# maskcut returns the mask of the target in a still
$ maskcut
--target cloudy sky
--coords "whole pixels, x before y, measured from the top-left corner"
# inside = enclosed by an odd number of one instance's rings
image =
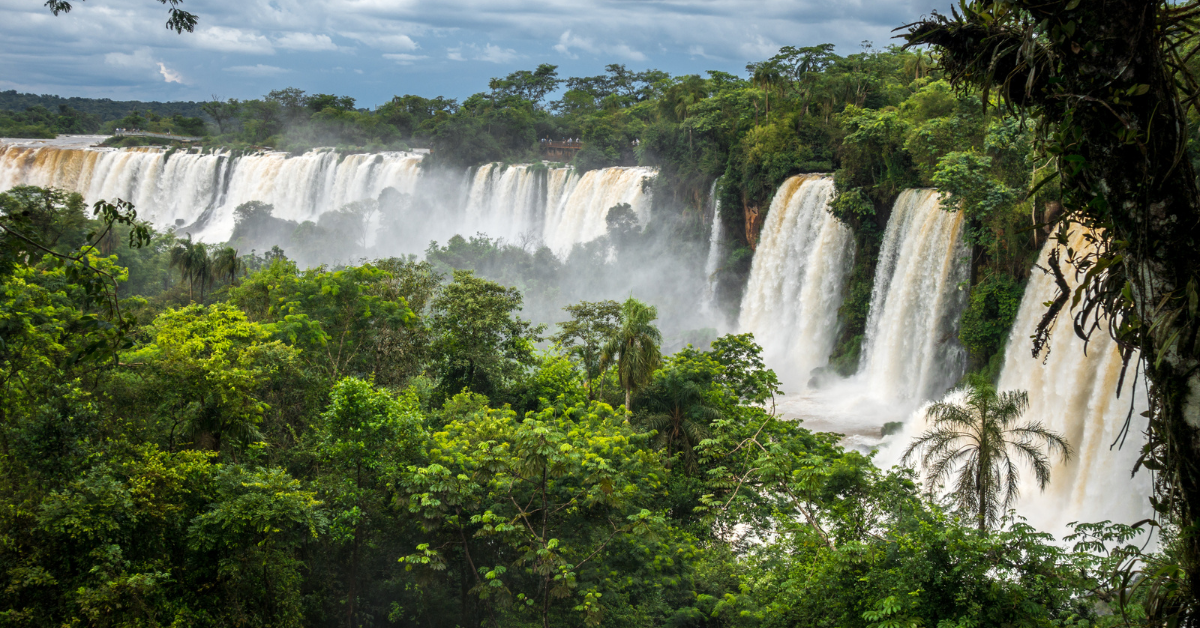
[[[442,95],[461,98],[485,89],[488,78],[546,63],[558,64],[562,76],[599,74],[607,63],[624,63],[631,69],[657,68],[676,74],[719,70],[742,73],[747,62],[765,59],[784,45],[835,44],[842,55],[857,50],[864,39],[881,48],[891,42],[892,29],[950,3],[944,0],[187,0],[182,7],[201,16],[195,33],[178,35],[163,26],[168,13],[156,0],[77,0],[71,13],[53,17],[40,0],[0,0],[0,90],[145,100],[206,100],[212,97],[252,98],[279,87],[296,86],[309,92],[353,95],[361,107],[383,103],[394,94]]]

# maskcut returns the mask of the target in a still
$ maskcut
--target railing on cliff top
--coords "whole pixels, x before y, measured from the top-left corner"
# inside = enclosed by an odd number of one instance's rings
[[[576,141],[567,142],[543,141],[539,144],[544,157],[564,161],[570,161],[576,152],[582,149],[583,143]]]
[[[170,134],[141,131],[131,131],[126,130],[114,132],[114,136],[141,136],[190,142],[199,141],[203,139],[202,137],[183,136]]]

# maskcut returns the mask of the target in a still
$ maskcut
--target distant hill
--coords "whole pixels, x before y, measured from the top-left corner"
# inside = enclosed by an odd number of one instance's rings
[[[177,114],[187,117],[207,117],[202,111],[200,102],[115,101],[107,98],[98,99],[75,97],[66,98],[53,95],[42,95],[19,93],[14,90],[0,91],[0,110],[21,112],[33,106],[40,105],[52,111],[57,111],[59,106],[65,104],[78,111],[99,116],[102,122],[123,118],[133,111],[152,111],[163,116],[171,116]]]

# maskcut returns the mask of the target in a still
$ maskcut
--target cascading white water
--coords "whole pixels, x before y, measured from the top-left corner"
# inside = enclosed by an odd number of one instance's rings
[[[335,152],[316,150],[297,156],[276,152],[235,155],[225,152],[168,151],[160,148],[110,149],[86,147],[98,137],[70,144],[34,141],[0,145],[0,190],[23,184],[59,188],[82,193],[89,203],[101,199],[123,198],[134,203],[142,217],[161,229],[183,225],[198,240],[221,243],[231,236],[235,223],[234,207],[251,200],[272,204],[276,218],[302,222],[353,202],[378,199],[388,187],[401,194],[414,194],[422,184],[421,155],[414,153],[355,154],[341,157]],[[456,233],[467,236],[480,232],[510,241],[540,241],[562,256],[568,254],[573,246],[605,234],[607,210],[620,203],[628,203],[644,225],[650,217],[650,195],[644,181],[657,172],[649,168],[607,168],[580,174],[572,168],[489,164],[479,167],[467,182],[462,201],[440,199],[436,215],[425,213],[404,218],[417,226],[413,238],[444,239]],[[377,244],[373,228],[367,243]]]
[[[765,358],[769,366],[779,372],[786,386],[803,386],[811,371],[826,364],[836,336],[837,316],[846,276],[853,263],[853,238],[850,230],[826,210],[833,193],[833,179],[810,175],[789,178],[776,192],[766,218],[742,302],[738,328],[744,332],[752,332],[765,347]]]
[[[863,379],[870,394],[885,399],[918,401],[939,395],[959,377],[965,367],[965,353],[957,342],[957,320],[965,301],[966,291],[959,287],[969,278],[969,263],[960,239],[962,213],[943,211],[937,190],[915,189],[904,191],[897,199],[886,230],[877,266],[859,376]]]
[[[629,204],[643,225],[649,221],[650,201],[647,180],[655,175],[655,170],[643,167],[593,169],[580,176],[572,172],[568,176],[570,180],[562,182],[557,203],[553,195],[549,198],[542,235],[544,244],[559,255],[567,255],[575,244],[590,241],[606,233],[608,210],[619,204]]]
[[[1031,338],[1056,291],[1052,276],[1034,268],[1007,343],[1004,364],[997,386],[998,391],[1027,391],[1030,405],[1019,422],[1032,421],[1065,436],[1074,453],[1066,463],[1054,456],[1049,486],[1042,492],[1028,468],[1021,465],[1020,495],[1014,510],[1035,527],[1059,537],[1069,533],[1068,523],[1110,521],[1129,524],[1153,516],[1147,498],[1151,490],[1151,478],[1145,469],[1131,479],[1130,475],[1144,442],[1145,418],[1139,415],[1147,408],[1142,380],[1135,387],[1132,361],[1119,400],[1116,394],[1122,363],[1116,344],[1101,330],[1094,334],[1084,355],[1084,342],[1075,335],[1070,323],[1070,312],[1063,312],[1052,328],[1051,350],[1037,358],[1031,356]],[[887,439],[877,461],[886,466],[898,463],[906,446],[927,428],[926,409],[921,407],[906,423],[902,431]],[[1047,268],[1056,240],[1049,240],[1039,256],[1038,267]],[[1132,408],[1132,421],[1122,447],[1117,447],[1126,418]],[[1087,243],[1077,234],[1073,234],[1071,248],[1082,251]],[[1063,265],[1064,274],[1072,288],[1076,285],[1073,270]],[[947,401],[962,401],[962,391],[951,391]]]
[[[494,237],[512,240],[529,233],[540,226],[546,200],[546,179],[541,177],[528,165],[503,166],[498,164],[486,164],[478,168],[471,182],[466,209],[465,220],[479,231]]]
[[[122,198],[133,202],[140,215],[162,229],[184,223],[198,239],[220,242],[229,239],[234,227],[234,207],[251,200],[274,204],[276,217],[296,221],[313,220],[322,212],[356,201],[375,198],[387,187],[410,194],[418,183],[420,155],[409,153],[340,156],[329,151],[313,151],[294,158],[284,153],[261,153],[239,156],[222,153],[171,152],[156,148],[114,150],[110,149],[64,149],[52,146],[0,146],[0,190],[22,184],[61,188],[82,193],[87,201]]]
[[[1070,324],[1070,312],[1063,312],[1054,325],[1049,354],[1037,360],[1030,355],[1031,338],[1056,291],[1052,276],[1034,268],[1006,347],[1005,360],[997,389],[1028,391],[1030,406],[1023,418],[1038,421],[1048,428],[1064,435],[1075,451],[1071,461],[1054,465],[1050,485],[1043,494],[1026,472],[1023,478],[1017,512],[1039,528],[1062,534],[1070,521],[1133,523],[1153,515],[1147,499],[1152,490],[1149,471],[1141,470],[1135,478],[1130,476],[1144,442],[1145,418],[1140,414],[1147,409],[1143,379],[1134,384],[1135,355],[1126,374],[1120,399],[1115,395],[1122,368],[1120,354],[1115,342],[1101,330],[1093,334],[1084,355],[1084,341],[1076,336]],[[1113,447],[1132,408],[1133,414],[1123,447]],[[1043,249],[1038,264],[1048,269],[1049,255],[1056,243],[1052,238]],[[1070,245],[1077,252],[1088,246],[1081,235],[1073,234]],[[1064,263],[1064,275],[1073,289],[1075,285],[1074,274]]]
[[[703,310],[710,315],[716,312],[715,298],[717,285],[716,274],[722,251],[723,240],[722,227],[722,222],[720,218],[720,204],[716,194],[716,180],[710,190],[709,200],[710,210],[710,230],[709,245],[705,265],[705,290],[702,303]]]

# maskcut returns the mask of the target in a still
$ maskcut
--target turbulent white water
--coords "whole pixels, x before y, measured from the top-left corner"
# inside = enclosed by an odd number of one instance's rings
[[[1134,387],[1134,366],[1131,362],[1119,400],[1116,394],[1122,363],[1116,343],[1102,331],[1094,333],[1084,356],[1084,342],[1074,334],[1067,311],[1055,323],[1049,355],[1037,360],[1030,355],[1031,339],[1046,308],[1044,303],[1055,298],[1053,277],[1034,268],[1007,346],[1003,370],[998,385],[1000,390],[1026,390],[1031,404],[1025,418],[1042,422],[1048,428],[1064,435],[1076,452],[1070,461],[1054,465],[1050,487],[1042,494],[1027,474],[1021,487],[1022,497],[1016,510],[1039,528],[1062,533],[1067,522],[1110,520],[1129,524],[1153,515],[1146,498],[1151,492],[1151,475],[1143,469],[1136,477],[1129,477],[1144,443],[1145,418],[1139,415],[1148,408],[1141,376]],[[1132,406],[1134,416],[1123,447],[1113,447]],[[1038,264],[1046,269],[1054,239],[1043,250]],[[1077,252],[1086,246],[1083,237],[1073,237],[1071,245]],[[1064,275],[1073,289],[1075,284],[1072,270],[1064,268]]]
[[[1128,371],[1120,399],[1115,395],[1121,371],[1121,359],[1115,343],[1101,331],[1094,334],[1084,355],[1084,343],[1071,330],[1069,312],[1064,312],[1054,325],[1050,352],[1036,359],[1030,355],[1032,335],[1056,292],[1052,276],[1035,268],[1026,288],[1016,321],[1007,343],[1004,366],[997,386],[999,391],[1022,390],[1028,393],[1030,405],[1021,421],[1035,421],[1064,436],[1075,452],[1065,464],[1055,457],[1049,487],[1042,493],[1028,468],[1021,467],[1020,497],[1015,507],[1017,513],[1038,528],[1060,537],[1069,533],[1069,522],[1097,522],[1107,520],[1129,524],[1153,515],[1147,497],[1151,492],[1151,478],[1145,469],[1134,478],[1130,475],[1144,441],[1146,400],[1143,380],[1133,386],[1133,363]],[[916,411],[900,433],[888,438],[879,459],[882,464],[897,463],[906,445],[927,428],[924,408]],[[1115,447],[1132,402],[1133,416],[1123,447]],[[1038,265],[1045,269],[1055,241],[1049,241],[1041,253]],[[1078,251],[1085,246],[1084,240],[1076,235],[1070,245]],[[1073,272],[1064,266],[1064,275],[1074,288]],[[961,399],[962,395],[955,390],[947,400]]]
[[[455,233],[466,236],[483,233],[510,241],[543,242],[564,256],[574,245],[605,234],[607,209],[627,202],[644,224],[649,218],[651,199],[645,180],[656,173],[650,168],[608,168],[580,174],[573,169],[523,165],[505,167],[493,163],[479,167],[466,181],[428,180],[420,167],[422,154],[398,152],[341,156],[332,151],[313,151],[297,156],[276,152],[235,155],[225,152],[167,151],[159,148],[111,149],[88,148],[84,142],[29,141],[0,144],[0,191],[21,184],[60,188],[82,193],[87,201],[120,198],[134,202],[141,216],[159,228],[182,226],[200,240],[219,243],[230,238],[234,227],[234,207],[252,200],[274,205],[277,218],[302,222],[353,202],[378,199],[385,189],[412,195],[423,186],[464,187],[462,193],[440,194],[439,206],[406,218],[422,236],[443,239]]]
[[[806,382],[812,370],[826,365],[836,337],[838,308],[841,304],[846,275],[853,263],[853,238],[850,230],[830,214],[827,207],[833,193],[833,180],[824,177],[807,175],[789,178],[775,194],[765,221],[742,302],[738,328],[744,332],[752,332],[765,347],[764,356],[768,364],[778,372],[785,383],[793,386]]]
[[[720,216],[720,203],[716,196],[716,184],[715,180],[709,194],[710,218],[710,230],[709,245],[704,269],[706,281],[702,303],[702,307],[706,313],[715,315],[717,310],[715,301],[717,284],[716,275],[721,256],[723,243],[722,222]]]
[[[321,213],[355,201],[377,198],[385,187],[410,194],[418,183],[420,155],[409,153],[340,156],[334,152],[314,151],[295,157],[275,152],[234,156],[227,153],[170,152],[155,148],[127,149],[122,150],[0,145],[0,190],[21,184],[60,188],[80,192],[88,202],[121,198],[133,202],[141,216],[160,228],[186,224],[197,239],[216,242],[227,240],[234,228],[234,207],[251,200],[274,204],[276,217],[297,221],[313,220]]]
[[[965,367],[965,353],[957,341],[957,321],[965,301],[966,291],[962,284],[970,278],[967,254],[960,241],[962,213],[943,211],[936,189],[905,190],[897,199],[886,230],[876,271],[860,373],[871,393],[879,398],[902,400],[920,400],[939,395],[956,381]]]
[[[588,171],[581,176],[573,170],[553,169],[548,176],[550,194],[542,234],[542,241],[559,255],[566,255],[574,244],[590,241],[604,234],[607,228],[606,218],[609,209],[619,204],[629,204],[643,225],[648,222],[650,214],[650,198],[648,180],[655,175],[654,169],[641,167],[616,167]]]

